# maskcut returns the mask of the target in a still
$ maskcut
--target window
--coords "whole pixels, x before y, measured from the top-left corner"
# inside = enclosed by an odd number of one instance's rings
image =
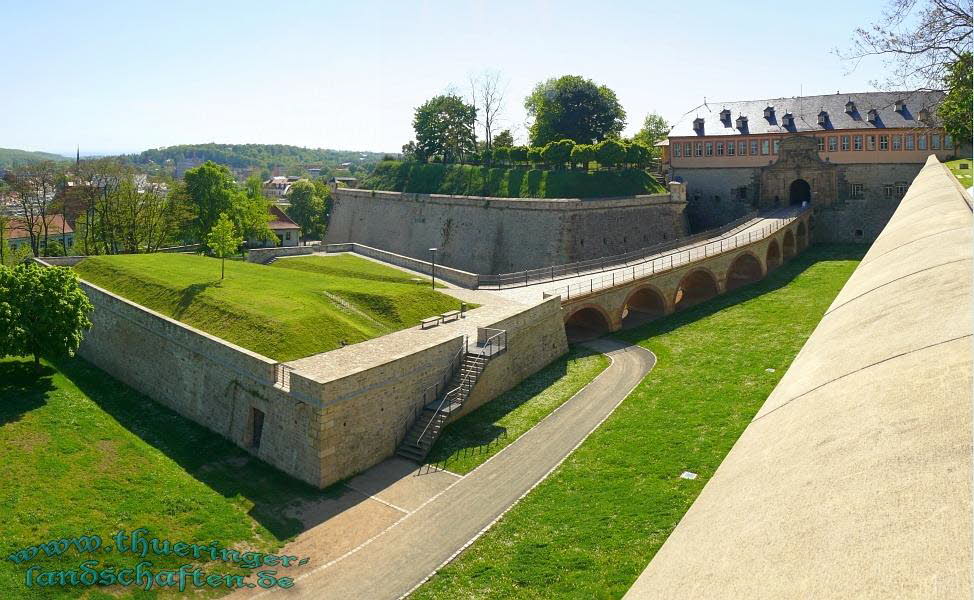
[[[867,150],[872,151],[876,150],[876,143],[875,136],[870,135],[866,137],[866,146]]]
[[[933,150],[940,150],[940,134],[931,134],[931,139],[930,148]]]
[[[888,199],[893,198],[894,186],[891,184],[886,184],[883,188],[884,197]]]
[[[761,141],[761,154],[764,155],[768,155],[770,150],[770,146],[769,141],[768,139],[764,139],[762,140]]]
[[[678,158],[681,156],[681,152],[682,146],[681,144],[674,144],[673,149],[673,156],[674,158]]]
[[[853,139],[853,147],[855,151],[863,151],[863,136],[859,135],[855,135]]]
[[[847,136],[841,136],[841,150],[844,151],[849,151],[850,149],[850,136],[845,135]]]
[[[898,151],[902,149],[902,135],[892,135],[892,150]]]
[[[716,155],[719,156],[723,156],[724,154],[724,143],[722,142],[717,142],[716,145]]]
[[[898,182],[896,185],[896,196],[901,199],[906,193],[908,188],[908,184],[904,182]]]
[[[838,146],[838,142],[837,137],[831,136],[828,139],[828,151],[833,152],[837,151]]]
[[[853,183],[851,186],[851,197],[854,199],[859,199],[863,198],[864,185],[860,183]]]
[[[734,142],[728,142],[727,145],[727,155],[729,156],[733,156],[735,155],[736,143]]]
[[[746,155],[747,153],[747,142],[739,142],[738,147],[738,154],[741,155]]]
[[[914,135],[910,134],[904,136],[904,144],[905,150],[909,151],[914,150]]]
[[[774,154],[778,154],[779,149],[780,145],[780,141],[779,139],[775,139],[772,146],[772,150]]]
[[[917,136],[917,146],[919,150],[927,150],[927,137],[924,133]]]
[[[705,145],[705,155],[708,157],[713,156],[713,142],[706,142]]]
[[[884,151],[889,149],[889,135],[879,135],[880,145],[880,150]]]
[[[260,447],[265,414],[259,409],[252,407],[251,412],[251,424],[252,422],[250,447],[256,449]]]
[[[753,139],[750,143],[750,154],[753,155],[757,155],[758,153],[758,141]]]
[[[285,237],[286,240],[289,241],[291,240],[291,232],[289,231],[287,231]]]
[[[703,144],[699,142],[697,144],[696,142],[695,155],[697,157],[701,157],[703,153]]]
[[[692,156],[692,144],[688,142],[684,144],[684,155],[688,158]]]
[[[953,143],[952,136],[948,135],[944,135],[944,148],[947,149],[952,149],[953,147]]]
[[[824,137],[817,137],[818,151],[820,152],[824,152],[825,145],[825,141]]]

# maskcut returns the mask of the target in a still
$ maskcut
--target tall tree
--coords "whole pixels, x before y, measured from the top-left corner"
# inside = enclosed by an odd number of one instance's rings
[[[476,112],[476,118],[484,134],[484,147],[489,153],[493,148],[493,140],[498,120],[501,114],[507,85],[501,82],[500,72],[487,70],[479,75],[470,77],[471,95],[472,105]]]
[[[462,162],[466,154],[476,151],[476,137],[474,128],[476,119],[476,109],[454,94],[447,94],[434,97],[416,109],[413,124],[416,135],[416,157],[424,162],[435,156],[442,156],[445,162]]]
[[[315,185],[307,180],[300,180],[292,184],[288,192],[288,199],[290,206],[287,210],[287,215],[302,227],[302,237],[313,237],[318,236],[322,233],[325,208],[324,199],[319,195]]]
[[[605,139],[618,136],[626,125],[626,115],[613,91],[605,86],[579,76],[566,75],[559,78],[553,78],[538,84],[533,91],[525,100],[525,107],[532,121],[529,128],[531,146],[543,146],[550,142],[568,138],[580,144],[595,143]]]
[[[492,143],[494,148],[512,148],[514,145],[514,139],[510,129],[505,129],[501,131],[493,138]]]
[[[62,169],[60,165],[50,161],[45,161],[24,165],[16,168],[6,174],[6,180],[13,190],[19,205],[22,220],[30,238],[30,244],[35,256],[40,256],[43,248],[47,246],[51,225],[54,220],[54,200],[59,188],[63,185]]]
[[[195,217],[194,228],[197,239],[203,239],[210,231],[221,215],[232,213],[235,200],[240,194],[232,175],[228,168],[210,161],[206,162],[198,167],[186,171],[184,177],[187,193],[195,211]]]
[[[948,90],[947,95],[937,110],[946,130],[955,139],[955,148],[957,143],[970,143],[972,139],[972,123],[974,119],[972,112],[972,104],[974,104],[974,94],[972,94],[972,55],[969,51],[953,64],[945,80]]]
[[[670,129],[668,124],[663,117],[655,113],[650,113],[645,118],[642,128],[633,137],[631,141],[648,149],[654,156],[659,153],[656,147],[656,143],[666,139]]]

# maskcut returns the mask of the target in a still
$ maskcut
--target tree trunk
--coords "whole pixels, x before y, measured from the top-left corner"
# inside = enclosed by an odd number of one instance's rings
[[[225,269],[225,258],[221,258],[221,280],[224,279]]]
[[[39,373],[43,370],[42,369],[40,361],[40,357],[38,353],[34,351],[33,355],[34,361],[34,365],[35,373]]]

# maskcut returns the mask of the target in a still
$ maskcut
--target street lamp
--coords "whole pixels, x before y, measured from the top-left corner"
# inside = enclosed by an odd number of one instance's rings
[[[434,247],[429,249],[431,253],[431,273],[432,279],[431,283],[434,290],[435,288],[435,252],[439,249]]]

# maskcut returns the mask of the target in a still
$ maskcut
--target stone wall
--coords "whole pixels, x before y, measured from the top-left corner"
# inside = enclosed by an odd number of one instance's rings
[[[687,214],[690,230],[695,233],[716,227],[745,215],[756,207],[760,191],[760,181],[757,168],[674,168],[671,176],[685,182],[687,198]],[[739,199],[738,189],[747,188],[746,199]]]
[[[354,242],[423,260],[429,259],[429,248],[438,247],[437,262],[460,270],[482,274],[507,273],[623,253],[686,234],[685,201],[668,193],[624,198],[580,199],[516,199],[452,196],[346,189],[335,191],[331,220],[325,241],[329,243]]]

